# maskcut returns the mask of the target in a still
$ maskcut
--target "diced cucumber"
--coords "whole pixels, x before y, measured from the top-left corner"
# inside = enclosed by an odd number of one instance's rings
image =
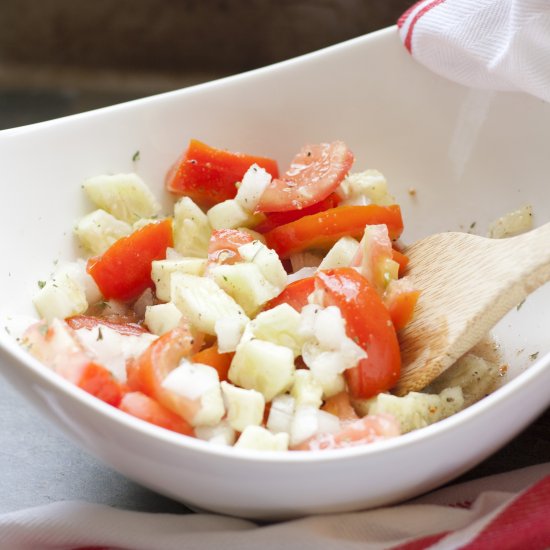
[[[280,291],[265,279],[257,265],[250,263],[237,263],[230,265],[224,264],[213,267],[210,271],[210,275],[218,285],[240,305],[249,317],[254,316],[266,302],[278,295]]]
[[[359,242],[355,239],[351,237],[342,237],[336,242],[326,255],[319,266],[319,269],[331,269],[341,267],[346,267],[351,266],[352,261],[358,250],[359,246]]]
[[[288,450],[288,445],[289,439],[288,434],[282,433],[274,434],[264,428],[257,426],[248,426],[242,433],[235,444],[235,448],[256,450],[261,451],[284,451]]]
[[[379,394],[375,397],[367,400],[358,400],[353,402],[354,407],[360,415],[385,413],[393,415],[400,424],[401,432],[406,433],[424,427],[449,416],[461,410],[464,405],[464,398],[460,387],[445,388],[440,394],[430,394],[415,392],[411,392],[405,396],[399,397],[384,393]]]
[[[228,199],[210,208],[207,213],[209,222],[213,229],[217,230],[222,229],[235,229],[241,227],[253,227],[262,221],[266,217],[262,214],[254,214],[244,209],[242,205],[234,199]]]
[[[177,326],[181,320],[182,314],[178,308],[173,303],[169,302],[164,304],[159,304],[146,307],[144,320],[146,325],[151,332],[159,336],[171,330]]]
[[[215,324],[215,330],[217,338],[218,350],[221,353],[234,352],[238,346],[246,326],[249,324],[247,318],[240,315],[230,317],[225,317],[217,320]]]
[[[181,273],[173,273],[171,280],[171,295],[172,301],[188,320],[199,330],[215,336],[215,325],[217,320],[225,317],[242,316],[244,320],[248,320],[242,308],[210,278],[202,277]]]
[[[268,281],[281,292],[287,284],[287,274],[277,253],[266,246],[258,240],[255,240],[250,243],[243,245],[238,248],[239,255],[247,262],[253,263],[257,266],[264,277]]]
[[[212,228],[205,213],[188,197],[183,197],[174,205],[173,231],[174,239],[174,249],[183,256],[206,258]]]
[[[84,289],[86,300],[89,305],[94,304],[102,299],[102,295],[94,279],[89,274],[86,269],[86,261],[79,259],[73,262],[60,262],[55,270],[53,278],[61,281],[64,277],[68,277]]]
[[[88,307],[84,288],[69,276],[62,276],[57,279],[48,280],[33,298],[33,302],[37,311],[41,317],[45,319],[49,322],[56,318],[62,319],[84,313]]]
[[[267,341],[290,348],[293,352],[295,357],[301,355],[301,351],[304,340],[299,333],[300,320],[301,320],[300,314],[293,308],[287,304],[281,304],[273,308],[259,313],[254,320],[247,325],[243,338],[243,342],[256,338]]]
[[[290,429],[295,407],[295,399],[291,396],[287,394],[281,394],[272,399],[268,419],[266,425],[269,430],[274,433],[279,433],[281,432],[290,433]]]
[[[388,189],[387,182],[384,176],[377,170],[370,169],[365,171],[357,173],[352,173],[347,176],[339,187],[338,192],[343,199],[343,204],[366,204],[370,203],[384,206],[387,205],[395,204],[395,198],[388,193]],[[365,198],[367,202],[361,201]]]
[[[142,218],[148,218],[157,215],[160,211],[161,207],[148,187],[137,174],[130,173],[128,174],[102,175],[91,178],[84,182],[83,187],[89,198],[100,208],[108,212],[117,218],[131,224]]]
[[[285,392],[291,387],[295,370],[293,352],[288,348],[257,339],[239,345],[233,359],[227,376],[231,382],[246,389],[253,389],[262,393],[267,403],[277,395]]]
[[[151,278],[155,284],[157,297],[164,302],[169,302],[171,298],[170,290],[171,288],[171,278],[173,273],[185,273],[193,275],[202,276],[205,270],[207,261],[201,258],[184,258],[177,260],[161,260],[153,261],[151,265]]]
[[[265,401],[263,395],[255,390],[239,388],[225,381],[221,383],[222,392],[227,413],[227,418],[231,427],[237,431],[242,432],[247,427],[251,425],[261,425],[263,418],[265,405]]]
[[[294,397],[297,408],[298,407],[306,405],[316,408],[321,408],[323,393],[323,388],[319,382],[314,377],[311,371],[304,369],[297,369],[294,375],[294,381],[290,393],[292,397]]]
[[[129,235],[132,231],[132,226],[129,224],[116,218],[104,210],[98,209],[85,216],[79,220],[74,230],[76,235],[83,247],[94,255],[101,255],[115,242],[120,238]]]

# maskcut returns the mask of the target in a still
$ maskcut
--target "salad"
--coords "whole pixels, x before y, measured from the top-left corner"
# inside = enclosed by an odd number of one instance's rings
[[[400,250],[398,240],[404,228],[400,208],[388,191],[385,178],[376,170],[351,172],[355,156],[342,141],[304,146],[281,175],[274,159],[224,151],[193,140],[166,175],[166,190],[176,197],[172,216],[163,216],[158,201],[138,174],[101,175],[85,181],[82,188],[96,208],[77,222],[74,231],[84,258],[60,266],[50,280],[42,281],[33,302],[42,320],[26,329],[21,344],[48,367],[97,398],[133,416],[171,431],[219,444],[258,450],[320,450],[360,445],[400,435],[453,414],[486,393],[494,365],[470,353],[425,392],[396,397],[390,393],[399,378],[401,360],[397,333],[412,319],[420,292],[406,279],[407,258]]]

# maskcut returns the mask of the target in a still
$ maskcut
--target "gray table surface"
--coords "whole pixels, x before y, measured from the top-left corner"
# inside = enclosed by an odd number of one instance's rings
[[[71,443],[35,412],[0,376],[0,513],[63,500],[81,500],[109,505],[123,509],[171,513],[189,513],[188,509],[180,504],[137,485],[105,466]],[[0,93],[0,128],[7,128],[73,113],[81,110],[113,103],[131,98],[105,94],[83,97],[73,92],[46,92],[19,90]],[[550,409],[504,448],[458,480],[465,480],[550,461]]]

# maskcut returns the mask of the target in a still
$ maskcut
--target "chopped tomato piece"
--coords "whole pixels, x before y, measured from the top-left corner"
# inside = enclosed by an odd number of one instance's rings
[[[392,259],[399,264],[399,272],[398,274],[401,278],[405,273],[407,267],[409,263],[409,259],[407,255],[393,248],[392,253]]]
[[[354,421],[344,424],[341,430],[335,434],[325,433],[316,435],[294,448],[292,450],[321,450],[343,448],[366,444],[400,435],[400,430],[399,425],[393,416],[381,414],[379,415],[369,415]]]
[[[204,349],[192,356],[191,360],[196,363],[208,365],[216,369],[220,380],[220,382],[227,380],[227,376],[230,365],[234,355],[234,353],[219,353],[217,342],[211,346]]]
[[[123,384],[117,381],[109,370],[102,366],[94,362],[89,362],[83,369],[79,377],[78,381],[75,382],[77,386],[101,400],[113,406],[118,406],[126,390]]]
[[[254,239],[250,233],[234,229],[223,229],[213,231],[210,238],[208,249],[208,264],[232,264],[239,260],[238,249],[242,245],[252,242]]]
[[[123,335],[139,335],[148,332],[143,326],[132,322],[119,322],[103,318],[85,315],[76,315],[66,319],[67,324],[73,329],[76,330],[83,328],[90,330],[99,325],[108,327]]]
[[[317,272],[315,285],[325,291],[324,306],[337,305],[346,323],[346,333],[368,353],[367,358],[361,360],[357,366],[345,371],[345,376],[351,396],[355,398],[367,398],[388,390],[395,385],[399,377],[401,365],[400,351],[395,329],[391,321],[390,315],[377,292],[362,275],[352,268],[339,268]]]
[[[185,325],[181,325],[166,333],[150,344],[148,348],[138,357],[127,362],[127,382],[130,389],[144,393],[175,413],[188,419],[188,402],[179,396],[161,385],[168,373],[177,367],[182,359],[189,358],[200,349],[201,342],[193,336],[189,328]]]
[[[267,213],[265,220],[258,225],[254,227],[254,230],[263,233],[267,232],[277,227],[297,220],[303,217],[325,211],[326,210],[337,207],[340,202],[340,197],[335,193],[331,193],[328,197],[308,207],[306,207],[300,210],[294,210],[282,212],[275,212]]]
[[[359,417],[352,406],[350,400],[350,395],[345,391],[341,392],[328,398],[325,402],[321,409],[336,416],[343,421],[353,421],[359,419]]]
[[[285,303],[289,305],[299,312],[308,303],[307,300],[308,296],[315,290],[315,277],[307,277],[302,279],[295,281],[287,286],[280,294],[271,300],[264,306],[264,310],[271,309],[281,304]]]
[[[119,406],[119,409],[133,416],[150,423],[175,432],[189,436],[194,436],[194,431],[188,422],[176,414],[161,405],[153,399],[140,392],[128,392],[122,399]]]
[[[403,224],[400,207],[396,205],[384,206],[372,205],[364,206],[341,206],[302,218],[274,229],[265,234],[267,246],[273,249],[283,258],[288,258],[291,254],[312,248],[330,248],[340,237],[349,236],[359,239],[363,236],[365,225],[384,224],[388,227],[389,236],[392,240],[397,239],[403,231]]]
[[[148,224],[126,237],[120,238],[100,257],[91,258],[88,262],[87,271],[93,278],[106,299],[130,300],[139,296],[144,290],[153,285],[151,277],[151,265],[152,261],[166,258],[166,248],[173,246],[172,225],[170,218],[160,222]]]
[[[212,205],[235,197],[237,190],[236,183],[240,182],[251,165],[255,163],[270,173],[272,177],[277,178],[279,173],[276,161],[272,159],[227,151],[213,148],[195,139],[191,140],[187,149],[170,170],[167,175],[165,182],[167,190],[175,194],[188,196],[194,200],[205,205]]]
[[[304,146],[292,162],[286,173],[280,178],[274,178],[261,195],[257,211],[264,212],[284,212],[292,210],[300,210],[315,204],[329,196],[338,186],[349,171],[354,161],[353,154],[342,141]]]
[[[414,288],[406,276],[398,281],[392,281],[384,297],[384,302],[389,312],[396,331],[398,331],[405,327],[412,319],[414,315],[414,310],[420,295],[420,291]]]
[[[23,343],[32,355],[66,379],[92,395],[113,406],[118,406],[126,389],[124,385],[117,381],[109,370],[93,361],[77,338],[73,331],[64,321],[54,320],[49,326],[43,321],[28,328],[23,337]]]

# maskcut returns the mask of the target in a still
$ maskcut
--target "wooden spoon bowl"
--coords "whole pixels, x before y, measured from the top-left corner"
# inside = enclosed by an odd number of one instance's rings
[[[403,364],[401,378],[393,392],[399,395],[423,389],[484,337],[487,333],[508,311],[519,304],[533,291],[550,279],[550,223],[522,235],[504,239],[492,239],[464,233],[452,232],[432,235],[408,247],[405,251],[410,258],[409,275],[414,285],[422,292],[413,321],[400,334]]]

